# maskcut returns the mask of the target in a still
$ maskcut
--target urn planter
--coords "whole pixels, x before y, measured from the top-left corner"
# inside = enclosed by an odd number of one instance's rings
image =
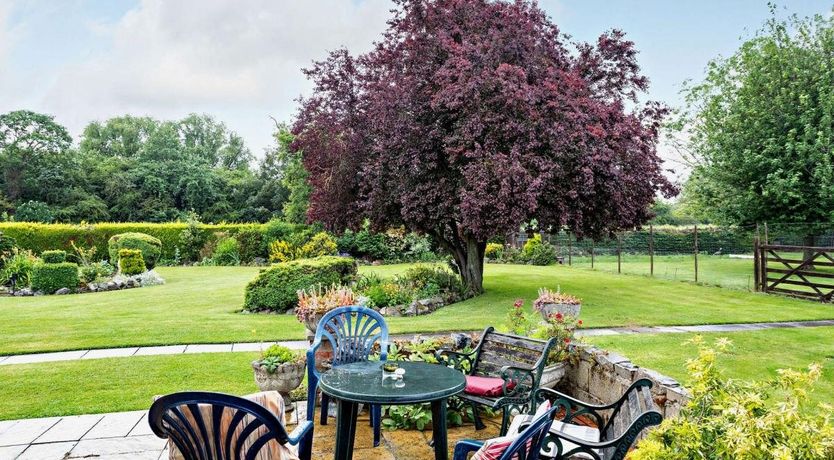
[[[274,372],[270,372],[256,360],[252,362],[255,381],[261,391],[277,391],[282,395],[285,405],[285,409],[288,413],[294,409],[290,398],[290,393],[300,386],[305,374],[306,365],[306,361],[295,361],[282,364],[277,367]]]
[[[540,386],[551,389],[555,388],[565,375],[568,362],[558,362],[558,363],[545,366],[541,376]]]
[[[556,313],[560,313],[564,316],[571,316],[575,318],[579,317],[581,308],[581,304],[550,303],[540,305],[539,310],[541,315],[544,320],[547,320],[551,315],[555,315]]]

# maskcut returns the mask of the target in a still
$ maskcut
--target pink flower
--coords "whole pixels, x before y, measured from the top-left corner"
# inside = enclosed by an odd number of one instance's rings
[[[524,301],[521,299],[517,299],[513,304],[515,308],[521,308],[523,305]]]
[[[577,324],[580,326],[584,323],[583,322],[582,320],[579,320]]]
[[[563,316],[560,311],[555,314],[555,318],[559,321],[562,321],[563,317]]]

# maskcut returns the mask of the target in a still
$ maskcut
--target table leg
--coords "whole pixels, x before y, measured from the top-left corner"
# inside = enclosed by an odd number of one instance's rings
[[[334,460],[352,460],[355,434],[355,430],[358,408],[358,403],[337,399],[337,406],[336,444],[334,454]]]
[[[436,460],[448,460],[447,429],[447,398],[436,400],[431,402],[432,413],[432,419],[433,441]]]

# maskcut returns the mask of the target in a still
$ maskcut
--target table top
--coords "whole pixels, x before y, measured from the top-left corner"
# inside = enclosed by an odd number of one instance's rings
[[[382,362],[374,361],[364,361],[334,367],[322,374],[319,383],[323,391],[332,396],[345,400],[363,403],[398,404],[407,404],[427,402],[449,397],[462,392],[466,385],[464,374],[459,371],[440,365],[421,362],[396,362],[405,371],[401,385],[396,385],[393,380],[387,379],[383,382],[382,375]]]

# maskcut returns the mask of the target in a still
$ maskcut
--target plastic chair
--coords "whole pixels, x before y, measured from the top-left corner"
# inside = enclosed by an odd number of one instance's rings
[[[161,438],[171,440],[187,460],[223,460],[232,459],[253,460],[272,440],[282,445],[298,445],[298,455],[301,460],[310,460],[314,430],[312,422],[302,422],[288,435],[281,421],[267,408],[253,401],[227,394],[208,392],[181,392],[164,396],[155,401],[149,410],[148,421],[153,432]],[[206,405],[210,407],[211,411],[204,410]]]
[[[557,414],[559,407],[554,407],[534,421],[502,452],[498,460],[537,460],[549,429]],[[477,451],[484,445],[484,441],[478,441],[465,439],[458,442],[455,447],[453,460],[467,460],[468,454]]]
[[[388,329],[384,319],[379,313],[369,308],[358,306],[348,306],[336,308],[327,313],[318,324],[315,337],[312,345],[307,352],[308,385],[307,420],[313,420],[317,387],[320,375],[315,366],[315,354],[323,339],[327,339],[332,345],[333,353],[332,365],[335,366],[368,360],[376,341],[380,342],[380,361],[386,361],[388,348]],[[374,447],[379,446],[381,423],[381,405],[372,405],[370,409],[370,422],[374,430]],[[320,425],[327,425],[327,413],[330,397],[322,392],[322,404],[320,418]]]

